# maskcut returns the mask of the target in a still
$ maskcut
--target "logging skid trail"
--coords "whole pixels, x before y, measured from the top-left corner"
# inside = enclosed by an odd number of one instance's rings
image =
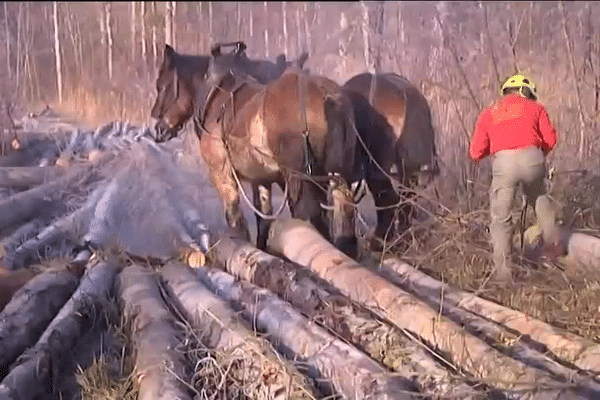
[[[26,116],[17,124],[20,147],[0,158],[0,399],[540,399],[600,399],[600,327],[574,328],[578,322],[597,321],[600,304],[580,316],[571,315],[569,324],[556,324],[548,316],[522,306],[527,302],[491,292],[479,277],[464,283],[466,265],[476,266],[465,247],[484,249],[476,222],[455,228],[455,244],[428,242],[400,256],[363,254],[356,261],[344,255],[307,223],[291,219],[287,210],[272,225],[266,252],[233,234],[226,226],[222,205],[200,159],[187,153],[184,138],[156,144],[149,129],[117,121],[94,129],[66,122],[48,108],[39,114]],[[533,268],[529,280],[552,269],[575,293],[588,293],[587,305],[593,305],[599,291],[600,239],[586,233],[565,235],[570,254],[558,265]],[[372,202],[357,207],[366,226],[375,226]],[[452,245],[463,250],[463,257],[435,263]],[[579,271],[587,271],[586,292],[576,278]],[[415,226],[440,235],[429,220]],[[256,230],[250,209],[244,209],[252,233]],[[526,283],[511,289],[526,297]],[[567,310],[583,310],[567,301]],[[446,216],[446,226],[452,226],[452,216]]]

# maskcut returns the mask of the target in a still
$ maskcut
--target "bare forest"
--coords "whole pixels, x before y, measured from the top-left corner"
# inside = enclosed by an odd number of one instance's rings
[[[485,185],[487,162],[478,167],[468,160],[467,146],[479,111],[494,99],[503,80],[517,72],[528,74],[537,83],[541,101],[546,105],[560,135],[559,144],[549,161],[567,171],[583,163],[594,167],[598,141],[597,126],[600,115],[600,5],[594,2],[358,2],[351,3],[305,2],[101,2],[79,3],[45,2],[41,3],[5,2],[1,9],[0,52],[4,102],[30,109],[47,104],[91,123],[98,123],[120,118],[142,123],[149,120],[149,110],[155,95],[154,80],[165,43],[172,44],[180,53],[207,54],[212,43],[242,39],[247,42],[249,57],[273,59],[283,52],[290,59],[307,50],[310,56],[306,65],[311,71],[332,78],[341,84],[354,75],[370,68],[400,73],[419,86],[430,102],[437,134],[437,144],[447,182],[458,197],[447,201],[474,207],[470,198],[474,185]]]

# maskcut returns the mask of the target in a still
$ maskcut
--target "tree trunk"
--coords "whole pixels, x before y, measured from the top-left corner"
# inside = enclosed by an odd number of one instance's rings
[[[105,10],[105,16],[106,20],[105,21],[107,41],[107,45],[108,59],[107,57],[108,66],[109,82],[112,82],[113,78],[113,34],[112,30],[111,17],[112,5],[109,1],[104,4]]]
[[[372,307],[377,307],[384,316],[396,325],[416,334],[435,347],[449,355],[454,363],[476,378],[491,382],[501,389],[516,390],[530,390],[541,382],[550,382],[548,376],[498,352],[476,337],[469,334],[457,324],[433,310],[423,302],[392,284],[388,281],[356,263],[323,238],[309,223],[294,219],[288,221],[278,220],[273,223],[269,237],[269,248],[275,252],[314,271],[322,278],[330,282],[353,300]],[[548,398],[549,393],[541,391],[540,398]],[[555,387],[549,392],[555,392]]]
[[[228,303],[212,292],[197,279],[194,270],[180,263],[170,262],[161,269],[160,273],[165,283],[167,292],[177,305],[186,319],[191,324],[203,345],[213,350],[218,362],[232,363],[230,357],[241,358],[243,367],[244,381],[267,386],[266,390],[270,393],[287,393],[288,399],[317,398],[314,388],[296,371],[280,362],[266,339],[256,337],[252,331],[247,327],[247,323],[238,316]],[[274,371],[275,382],[266,381],[260,378],[267,371]]]
[[[281,298],[286,300],[303,313],[359,348],[380,363],[406,377],[417,381],[420,387],[419,391],[434,395],[444,396],[459,392],[467,393],[470,388],[435,363],[430,354],[421,347],[403,336],[398,329],[382,321],[365,308],[351,301],[337,290],[306,269],[261,251],[243,240],[222,236],[214,246],[212,255],[220,267],[236,277],[272,291]],[[411,354],[410,361],[404,358],[405,353]]]
[[[417,270],[413,267],[394,258],[390,258],[383,261],[383,270],[387,272],[386,277],[396,274],[416,293],[436,301],[443,297],[444,302],[485,317],[485,318],[507,327],[542,344],[558,357],[564,359],[582,369],[600,373],[600,345],[581,337],[532,318],[521,312],[507,308],[469,293],[452,288]]]
[[[152,66],[153,74],[156,69],[158,65],[158,50],[157,35],[156,24],[154,23],[154,19],[157,15],[157,11],[156,2],[152,2],[152,14],[153,18],[152,29],[152,40],[153,60],[153,64]]]
[[[264,35],[265,57],[269,59],[269,25],[268,20],[269,22],[268,6],[268,2],[264,0],[263,5],[263,23]]]
[[[312,323],[289,304],[270,292],[243,281],[236,282],[232,276],[216,269],[198,268],[198,277],[221,296],[241,306],[246,321],[253,321],[257,329],[268,334],[269,340],[279,345],[280,349],[288,357],[310,367],[308,374],[314,380],[328,383],[337,392],[347,399],[414,399],[405,379],[393,376],[382,367],[363,353],[332,335],[322,328]]]
[[[237,38],[239,41],[242,37],[242,23],[241,6],[241,2],[237,2],[236,5],[236,12],[237,32]]]
[[[134,264],[125,268],[120,274],[117,281],[118,290],[124,317],[133,324],[131,337],[135,351],[135,381],[139,389],[138,400],[150,400],[191,399],[188,389],[182,382],[188,381],[185,372],[185,360],[183,354],[177,350],[182,334],[181,330],[176,328],[176,320],[168,308],[161,295],[155,273],[149,268]]]
[[[58,4],[55,0],[53,3],[53,10],[54,32],[54,41],[55,61],[57,82],[57,86],[58,98],[60,104],[63,100],[63,82],[62,71],[61,52],[59,36],[58,27]]]
[[[176,0],[171,2],[172,6],[172,10],[171,8],[172,14],[172,27],[171,25],[172,39],[173,47],[177,47],[177,4]]]
[[[6,55],[6,63],[8,78],[11,79],[12,77],[12,71],[10,59],[11,58],[10,47],[10,39],[8,11],[7,2],[4,2],[4,6],[5,28],[5,33]]]
[[[0,371],[7,371],[9,366],[24,350],[34,345],[48,325],[77,288],[80,276],[79,276],[66,269],[46,271],[32,278],[16,293],[0,314]],[[0,372],[0,380],[5,376]]]
[[[164,4],[166,4],[165,17],[164,22],[165,20],[165,44],[167,44],[173,46],[173,40],[172,42],[173,32],[173,23],[172,2],[168,1]]]
[[[287,18],[287,3],[288,2],[284,1],[281,3],[282,11],[283,28],[284,54],[288,57],[289,57],[288,44],[288,39]]]
[[[136,3],[137,2],[133,1],[130,4],[130,16],[131,20],[130,23],[131,45],[131,60],[132,64],[135,60],[136,46]]]
[[[114,279],[117,272],[117,266],[106,263],[101,263],[87,269],[79,286],[73,295],[61,309],[43,333],[38,341],[12,369],[0,384],[0,398],[31,400],[42,397],[47,393],[51,393],[56,384],[55,380],[58,372],[64,373],[64,365],[70,362],[72,350],[77,347],[80,338],[92,329],[101,321],[104,307],[112,290]]]
[[[0,167],[0,187],[8,187],[21,190],[46,183],[54,179],[65,172],[64,168],[58,167]]]
[[[141,30],[141,40],[142,54],[142,58],[144,65],[148,65],[147,54],[147,50],[146,27],[146,4],[145,0],[140,2],[141,8],[140,16]]]
[[[213,2],[208,2],[208,7],[209,29],[209,33],[208,37],[209,41],[208,46],[205,48],[209,49],[211,48],[214,42],[213,20]]]

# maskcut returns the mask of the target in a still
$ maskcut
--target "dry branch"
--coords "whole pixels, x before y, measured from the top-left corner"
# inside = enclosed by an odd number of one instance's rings
[[[440,298],[442,294],[445,302],[483,316],[488,319],[518,332],[522,335],[527,335],[532,340],[542,344],[555,355],[582,369],[600,373],[600,345],[584,338],[532,318],[521,312],[501,306],[491,301],[480,298],[472,294],[455,289],[432,278],[409,265],[393,258],[389,258],[383,261],[383,268],[401,276],[406,282],[410,281],[410,285],[413,290],[418,291],[429,298]]]
[[[461,383],[446,370],[440,367],[422,347],[404,337],[398,329],[376,318],[372,313],[343,296],[337,290],[315,276],[311,271],[289,262],[261,251],[244,240],[222,236],[214,245],[212,254],[219,265],[232,275],[272,291],[281,298],[286,300],[303,313],[357,346],[375,360],[406,377],[418,381],[421,391],[444,396],[460,393],[463,399],[473,390],[468,385]]]
[[[6,371],[9,364],[27,348],[35,344],[39,337],[61,308],[77,288],[79,277],[68,269],[47,271],[36,276],[24,285],[13,297],[0,314],[0,371]],[[0,378],[4,376],[1,372]]]
[[[220,353],[226,354],[228,358],[233,354],[242,358],[245,379],[250,385],[263,386],[268,392],[273,394],[274,399],[288,399],[313,398],[317,395],[307,382],[298,381],[298,371],[286,371],[286,367],[280,362],[276,360],[266,340],[257,338],[253,333],[235,313],[227,303],[212,292],[198,280],[193,270],[181,263],[170,262],[161,269],[161,276],[165,280],[168,294],[177,302],[185,317],[191,324],[203,344],[210,348],[218,350],[217,357]],[[266,371],[276,371],[266,382],[261,378]]]
[[[102,262],[94,266],[89,267],[82,279],[80,285],[73,295],[61,309],[34,346],[28,350],[18,359],[10,372],[0,384],[0,398],[4,399],[25,400],[39,398],[47,393],[52,393],[59,372],[64,373],[61,367],[63,363],[68,363],[72,356],[71,352],[77,345],[80,338],[100,321],[106,300],[112,291],[114,278],[117,272],[117,267],[112,264]]]
[[[119,276],[118,285],[120,298],[123,304],[123,313],[128,320],[132,321],[133,325],[132,339],[135,350],[135,370],[136,382],[139,387],[138,399],[159,400],[191,399],[188,389],[181,381],[186,377],[184,354],[178,351],[180,332],[175,327],[176,320],[167,307],[161,296],[155,274],[151,269],[134,264],[124,269]]]
[[[338,250],[328,242],[308,223],[300,220],[291,219],[286,221],[280,220],[273,223],[270,234],[268,247],[275,252],[314,271],[322,278],[330,282],[353,300],[375,309],[396,325],[419,336],[431,345],[448,355],[455,364],[476,378],[501,389],[520,390],[541,390],[538,395],[544,398],[556,393],[555,388],[546,393],[539,385],[551,383],[547,375],[500,353],[475,336],[471,335],[457,324],[430,308],[423,302],[371,271],[361,266]]]
[[[393,376],[378,364],[363,353],[341,340],[336,338],[320,327],[310,322],[289,304],[267,290],[243,281],[236,282],[234,277],[221,271],[204,267],[198,269],[199,278],[220,295],[242,307],[244,317],[255,324],[258,330],[267,333],[270,341],[278,344],[281,352],[289,358],[298,360],[309,367],[307,374],[314,380],[323,385],[322,390],[334,390],[347,399],[411,399],[416,398],[405,390],[408,388],[404,379]]]

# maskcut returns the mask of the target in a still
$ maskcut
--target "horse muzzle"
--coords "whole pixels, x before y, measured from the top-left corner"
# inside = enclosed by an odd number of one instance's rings
[[[157,143],[161,143],[172,139],[176,137],[180,128],[176,127],[173,127],[167,123],[164,119],[153,119],[154,121],[153,129],[154,135],[154,139]]]

